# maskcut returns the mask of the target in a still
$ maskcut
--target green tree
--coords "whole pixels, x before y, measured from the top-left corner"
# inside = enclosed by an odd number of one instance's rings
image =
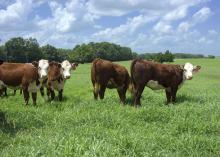
[[[48,44],[46,45],[41,47],[41,51],[43,55],[44,58],[50,60],[50,61],[54,60],[55,61],[59,61],[60,60],[59,55],[57,49],[53,46]]]
[[[7,56],[9,61],[13,61],[26,62],[27,60],[27,53],[25,53],[26,49],[25,40],[21,37],[15,37],[17,38],[13,38],[6,42],[5,45],[7,53]]]

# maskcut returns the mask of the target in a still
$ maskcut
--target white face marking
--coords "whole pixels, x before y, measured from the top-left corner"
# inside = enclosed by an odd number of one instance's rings
[[[64,78],[65,79],[70,78],[71,74],[72,65],[71,65],[69,61],[66,60],[61,63],[62,69],[62,74]]]
[[[192,79],[193,75],[193,71],[194,67],[191,63],[186,63],[184,66],[184,77],[188,80]]]
[[[147,84],[147,86],[153,90],[158,90],[166,88],[164,87],[157,82],[158,81],[150,80]]]
[[[47,77],[49,64],[48,60],[41,59],[39,62],[38,67],[38,72],[40,76],[40,79],[45,78]]]

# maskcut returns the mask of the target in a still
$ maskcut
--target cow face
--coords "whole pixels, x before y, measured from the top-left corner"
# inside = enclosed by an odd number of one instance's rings
[[[38,64],[38,72],[41,80],[42,79],[43,79],[47,77],[49,64],[48,60],[41,59]]]
[[[62,74],[64,78],[65,79],[69,79],[71,75],[71,71],[72,67],[71,63],[67,60],[63,61],[61,64],[62,70]]]
[[[194,66],[190,63],[186,63],[184,66],[183,71],[184,69],[184,76],[187,80],[191,80],[193,77],[193,73],[194,73],[198,72],[201,68],[201,66]]]

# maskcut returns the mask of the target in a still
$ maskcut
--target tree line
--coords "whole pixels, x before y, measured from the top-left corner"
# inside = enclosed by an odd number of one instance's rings
[[[112,61],[120,61],[131,60],[137,58],[152,60],[159,62],[173,62],[174,58],[204,58],[204,55],[199,55],[180,53],[173,54],[168,50],[163,53],[162,52],[156,53],[148,53],[140,54],[132,52],[131,48],[121,46],[117,44],[106,42],[98,42],[100,43],[91,42],[87,44],[76,45],[73,49],[67,49],[57,48],[53,46],[48,44],[41,47],[38,42],[35,38],[29,38],[25,39],[21,37],[16,37],[9,40],[4,44],[0,46],[0,58],[7,61],[12,62],[30,62],[44,58],[50,60],[61,61],[66,59],[72,61],[82,63],[87,62],[91,62],[93,59],[98,58],[106,59]],[[216,56],[209,56],[209,58],[213,58]]]

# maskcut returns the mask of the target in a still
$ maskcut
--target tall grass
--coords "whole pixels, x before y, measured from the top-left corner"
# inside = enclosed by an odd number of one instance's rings
[[[38,93],[37,107],[33,106],[32,103],[28,106],[24,106],[23,99],[21,95],[12,96],[13,91],[10,91],[9,98],[0,98],[0,156],[78,156],[144,156],[220,156],[220,63],[219,59],[190,59],[186,60],[176,60],[177,65],[189,62],[203,66],[199,74],[195,75],[194,79],[185,83],[182,88],[178,91],[176,105],[165,106],[165,91],[155,91],[145,88],[142,98],[142,107],[138,109],[133,108],[129,102],[124,107],[120,104],[116,90],[106,90],[105,99],[101,101],[97,101],[93,100],[92,87],[90,79],[90,64],[79,65],[78,69],[73,72],[71,79],[67,82],[64,92],[65,97],[63,102],[56,101],[52,103],[44,102],[44,100]],[[124,65],[129,69],[130,62],[119,62]],[[128,99],[131,99],[129,94],[127,94]]]

